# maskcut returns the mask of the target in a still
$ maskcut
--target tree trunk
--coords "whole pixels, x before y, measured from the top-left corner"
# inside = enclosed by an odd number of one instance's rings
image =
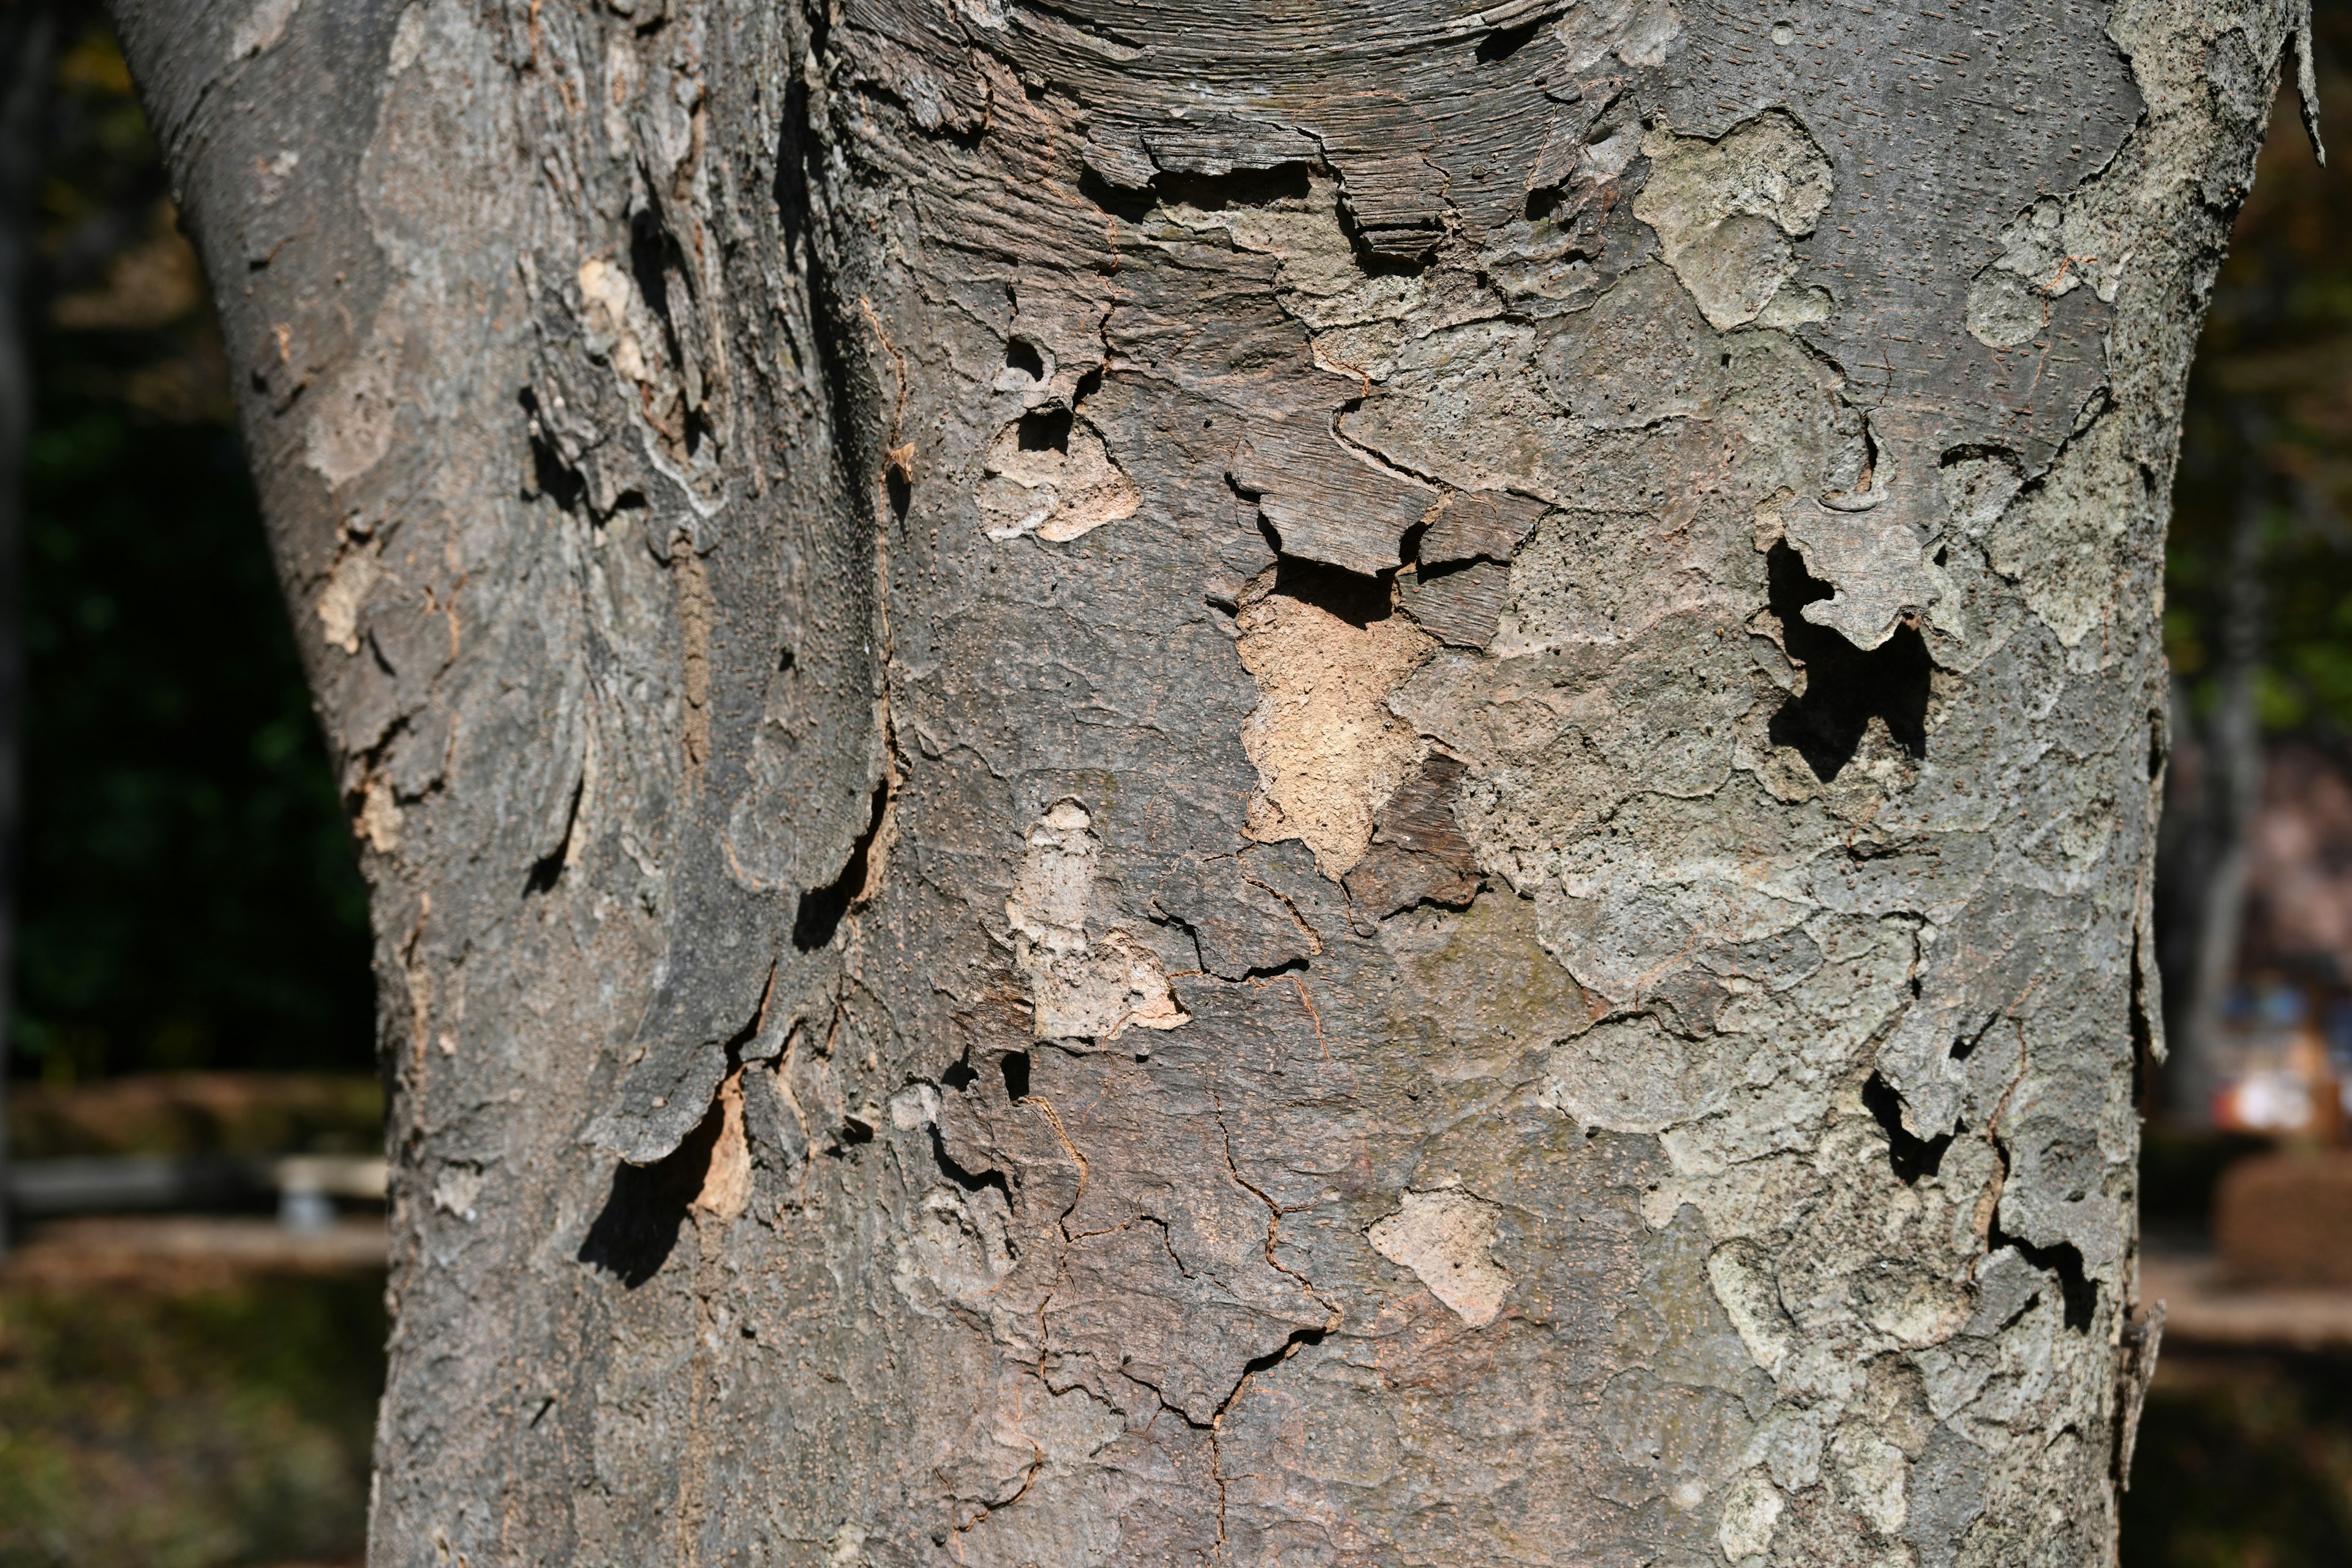
[[[2224,27],[2187,0],[1863,9],[1658,0],[1318,8],[978,0],[718,11],[686,0],[179,7],[121,0],[120,19],[238,348],[248,445],[374,893],[392,1121],[394,1335],[373,1525],[377,1563],[2070,1563],[2111,1555],[2117,1443],[2133,1394],[2135,1041],[2153,1042],[2147,880],[2161,736],[2160,547],[2187,357],[2294,18],[2273,0]]]

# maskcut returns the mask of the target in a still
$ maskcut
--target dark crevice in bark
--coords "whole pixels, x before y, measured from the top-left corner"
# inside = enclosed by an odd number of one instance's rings
[[[964,1191],[976,1193],[992,1187],[1004,1195],[1009,1205],[1012,1196],[1006,1176],[1002,1171],[993,1168],[975,1173],[962,1166],[949,1153],[936,1122],[931,1126],[931,1142],[934,1159],[943,1175]]]
[[[1497,63],[1510,58],[1532,40],[1549,17],[1541,16],[1517,26],[1489,32],[1481,38],[1474,52],[1475,58],[1481,64]]]
[[[1524,217],[1530,223],[1540,222],[1550,218],[1569,203],[1569,195],[1563,186],[1554,185],[1529,190],[1523,211]],[[1572,249],[1563,254],[1562,260],[1592,259],[1580,249]]]
[[[1104,212],[1131,224],[1140,224],[1158,206],[1158,200],[1150,192],[1114,186],[1089,167],[1080,172],[1077,187],[1080,195]]]
[[[1874,1071],[1862,1089],[1863,1101],[1889,1138],[1888,1158],[1895,1174],[1906,1185],[1916,1185],[1921,1178],[1937,1175],[1942,1158],[1954,1141],[1954,1133],[1945,1133],[1930,1139],[1922,1139],[1904,1124],[1900,1093],[1881,1075]]]
[[[866,886],[871,849],[883,824],[889,799],[889,783],[886,778],[874,787],[868,825],[860,834],[840,874],[828,885],[803,892],[797,908],[793,932],[794,946],[803,952],[813,952],[831,943],[843,919]]]
[[[2150,977],[2146,973],[2141,959],[2142,942],[2140,923],[2134,921],[2129,968],[2129,1028],[2132,1049],[2131,1102],[2136,1106],[2145,1105],[2149,1068],[2159,1054],[2156,1018],[2159,1004],[2151,995]]]
[[[1387,620],[1393,612],[1391,586],[1389,578],[1369,576],[1337,566],[1285,554],[1279,556],[1273,592],[1313,605],[1360,629],[1376,621]],[[1279,542],[1271,524],[1265,524],[1267,533]]]
[[[679,337],[668,295],[668,277],[673,271],[685,278],[684,260],[678,245],[650,195],[647,205],[641,207],[630,216],[630,267],[640,294],[662,324],[673,363],[681,362]]]
[[[622,1163],[615,1165],[606,1199],[575,1256],[577,1260],[616,1279],[632,1291],[657,1275],[673,1250],[692,1203],[701,1191],[725,1116],[716,1099],[703,1120],[671,1153],[653,1164],[641,1166]],[[730,1043],[730,1062],[732,1069],[734,1048]]]
[[[1431,521],[1425,519],[1408,528],[1400,538],[1400,558],[1402,564],[1413,566],[1417,574],[1422,571],[1421,552],[1423,541],[1433,525]],[[1475,563],[1475,560],[1465,560],[1459,564],[1465,566]],[[1445,565],[1452,566],[1454,563],[1449,562]]]
[[[584,792],[585,779],[584,774],[574,782],[562,835],[555,847],[533,864],[526,877],[525,896],[550,893],[557,885],[566,865]]]
[[[1786,653],[1807,672],[1804,693],[1786,699],[1769,722],[1768,735],[1774,745],[1795,748],[1822,782],[1833,781],[1855,754],[1872,719],[1881,721],[1893,741],[1915,759],[1925,756],[1925,721],[1932,662],[1917,627],[1902,625],[1877,649],[1859,650],[1840,633],[1803,619],[1802,605],[1833,596],[1832,586],[1811,576],[1798,552],[1780,541],[1767,554],[1769,608],[1780,620]]]
[[[1042,386],[1047,379],[1041,352],[1035,344],[1025,338],[1015,336],[1008,339],[1004,362],[1006,368],[1019,371]]]
[[[1017,447],[1021,451],[1033,452],[1050,450],[1067,456],[1075,418],[1073,411],[1067,408],[1048,406],[1025,413],[1019,417],[1016,431]]]
[[[518,402],[526,414],[532,462],[532,485],[524,491],[525,500],[536,494],[547,495],[566,513],[577,513],[587,489],[587,479],[581,470],[566,462],[544,432],[541,407],[532,388],[525,386],[518,394]]]
[[[2041,1247],[2005,1231],[2000,1223],[1998,1201],[1987,1227],[1987,1247],[1992,1253],[2006,1247],[2014,1249],[2029,1265],[2054,1276],[2061,1289],[2063,1325],[2072,1331],[2088,1333],[2095,1317],[2099,1284],[2088,1277],[2079,1247],[2069,1241]],[[2000,1188],[2005,1188],[2013,1166],[2007,1144],[1997,1135],[1990,1139],[2000,1166]],[[2003,1327],[2004,1331],[2033,1304],[2030,1300]]]
[[[1274,206],[1286,201],[1305,201],[1311,194],[1310,175],[1315,166],[1304,162],[1289,162],[1264,169],[1236,169],[1223,174],[1163,172],[1155,177],[1150,189],[1159,205],[1182,204],[1208,212],[1241,207]]]
[[[1280,1347],[1253,1358],[1244,1363],[1242,1380],[1219,1411],[1221,1416],[1237,1398],[1249,1377],[1272,1369],[1295,1354],[1302,1348],[1318,1345],[1326,1339],[1328,1329],[1321,1327],[1294,1330]]]
[[[1009,1102],[1018,1104],[1029,1097],[1032,1062],[1028,1051],[1005,1053],[1000,1059],[1000,1069]]]
[[[2081,1253],[2074,1243],[2063,1242],[2046,1247],[2037,1246],[2003,1231],[1996,1215],[1990,1227],[1988,1241],[1991,1249],[2012,1248],[2032,1266],[2055,1276],[2061,1289],[2064,1326],[2070,1331],[2087,1333],[2091,1328],[2098,1295],[2098,1282],[2087,1277]]]

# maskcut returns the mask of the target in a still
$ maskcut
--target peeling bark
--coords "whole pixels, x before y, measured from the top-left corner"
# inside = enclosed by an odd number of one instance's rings
[[[395,1331],[373,1522],[376,1562],[2071,1563],[2108,1560],[2136,1370],[2132,1069],[2161,706],[2160,545],[2189,350],[2299,13],[2292,3],[1754,9],[1704,0],[1323,10],[886,0],[725,16],[685,0],[166,8],[121,0],[121,20],[245,366],[245,427],[375,895],[393,1122]]]

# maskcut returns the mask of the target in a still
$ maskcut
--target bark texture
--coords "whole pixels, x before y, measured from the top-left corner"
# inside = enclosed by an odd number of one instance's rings
[[[2187,355],[2296,17],[2288,2],[1958,0],[1941,8],[1682,0],[1246,6],[1216,0],[853,0],[811,12],[656,0],[123,5],[121,19],[247,369],[246,425],[374,889],[395,1169],[393,1372],[380,1436],[376,1563],[2081,1564],[2111,1557],[2117,1445],[2133,1386],[2135,1051],[2154,1047],[2147,880],[2163,737],[2159,551]]]

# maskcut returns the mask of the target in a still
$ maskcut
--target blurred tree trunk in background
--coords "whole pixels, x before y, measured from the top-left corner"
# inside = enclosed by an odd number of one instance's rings
[[[117,5],[117,19],[215,287],[278,561],[373,886],[392,1121],[394,1331],[373,1531],[378,1562],[1511,1562],[2086,1563],[2111,1554],[2117,1444],[2135,1405],[2134,1053],[2158,1048],[2147,893],[2165,700],[2155,611],[2188,354],[2298,11],[1990,3],[1925,12],[1608,0],[1565,5],[905,3],[726,11],[681,1]]]
[[[2157,883],[2158,942],[2177,1052],[2158,1086],[2171,1112],[2192,1127],[2206,1123],[2231,1035],[2254,1019],[2228,1017],[2232,994],[2306,1005],[2340,1058],[2352,1046],[2352,950],[2332,909],[2352,907],[2352,881],[2332,856],[2315,856],[2297,873],[2324,894],[2265,888],[2255,832],[2270,804],[2283,810],[2272,822],[2289,835],[2294,816],[2267,780],[2273,754],[2290,759],[2278,784],[2292,795],[2315,770],[2352,780],[2352,208],[2342,167],[2322,168],[2304,137],[2273,134],[2262,156],[2260,184],[2237,222],[2232,254],[2218,276],[2187,406],[2188,433],[2168,549],[2166,643],[2171,668],[2175,763],[2169,770]],[[2352,52],[2352,5],[2318,8],[2322,89],[2341,110]]]
[[[16,962],[23,647],[21,637],[22,528],[27,436],[32,423],[33,392],[27,313],[38,224],[37,198],[45,141],[42,132],[57,37],[57,17],[47,0],[0,0],[0,1253],[7,1248],[9,1219],[5,1197],[7,1158],[6,1084]]]
[[[2194,1124],[2202,1124],[2215,1088],[2219,1036],[2231,987],[2235,983],[2253,850],[2252,837],[2263,792],[2264,755],[2257,692],[2265,652],[2265,549],[2274,509],[2253,418],[2242,420],[2245,448],[2239,513],[2222,586],[2215,701],[2200,725],[2193,712],[2181,715],[2201,731],[2204,843],[2199,878],[2187,895],[2195,904],[2193,962],[2185,1009],[2189,1025],[2177,1043],[2172,1069],[2186,1096],[2182,1106]]]

